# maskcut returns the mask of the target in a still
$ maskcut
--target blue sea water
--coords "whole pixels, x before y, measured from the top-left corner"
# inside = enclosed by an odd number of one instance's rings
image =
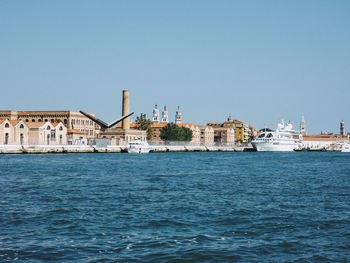
[[[0,262],[350,262],[350,154],[317,152],[313,153],[229,153],[217,152],[213,153],[166,153],[138,155],[122,154],[58,154],[36,155],[0,155]]]

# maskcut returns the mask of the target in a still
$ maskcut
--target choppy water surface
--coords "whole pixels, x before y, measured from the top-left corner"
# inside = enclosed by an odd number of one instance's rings
[[[165,153],[142,155],[112,154],[22,155],[0,155],[0,262],[228,262],[348,262],[350,258],[350,154],[342,153]]]

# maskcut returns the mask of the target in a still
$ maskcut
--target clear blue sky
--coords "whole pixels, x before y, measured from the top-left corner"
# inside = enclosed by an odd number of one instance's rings
[[[121,115],[121,91],[129,88],[131,95],[131,108],[137,115],[144,111],[150,118],[155,103],[162,107],[166,104],[173,122],[177,104],[181,107],[184,121],[197,124],[225,121],[230,112],[234,119],[238,119],[260,128],[266,123],[274,127],[280,119],[290,120],[298,127],[301,114],[304,113],[309,134],[322,131],[339,132],[339,122],[343,119],[348,132],[350,129],[350,0],[252,1],[206,1],[202,0],[182,1],[32,1],[0,0],[0,110],[83,110],[96,113],[98,117],[110,121]]]

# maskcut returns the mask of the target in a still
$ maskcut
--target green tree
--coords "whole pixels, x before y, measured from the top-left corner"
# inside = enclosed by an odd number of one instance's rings
[[[136,129],[141,130],[143,130],[147,132],[147,140],[151,140],[153,135],[152,123],[150,119],[147,119],[146,114],[142,113],[137,117],[135,122],[136,124]]]
[[[192,139],[192,130],[189,130],[191,129],[185,127],[181,127],[173,123],[170,123],[168,124],[162,128],[160,132],[161,132],[160,137],[162,140],[169,141],[191,141]]]

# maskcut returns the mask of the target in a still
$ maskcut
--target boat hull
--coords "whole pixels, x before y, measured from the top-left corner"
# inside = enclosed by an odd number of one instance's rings
[[[128,153],[132,153],[139,154],[148,153],[150,152],[150,148],[148,147],[128,147],[128,150],[127,148]]]
[[[289,152],[293,151],[299,147],[299,145],[295,143],[291,144],[290,142],[290,144],[284,143],[286,144],[281,143],[267,142],[252,142],[253,147],[258,151],[274,152],[278,151],[285,152]]]

